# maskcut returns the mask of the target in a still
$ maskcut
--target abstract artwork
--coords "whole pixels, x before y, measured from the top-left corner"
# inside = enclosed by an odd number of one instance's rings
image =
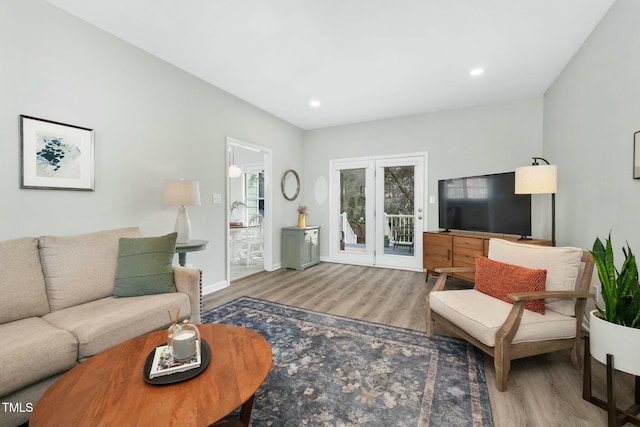
[[[50,189],[77,190],[94,191],[94,130],[27,116],[21,115],[22,173],[21,188]]]

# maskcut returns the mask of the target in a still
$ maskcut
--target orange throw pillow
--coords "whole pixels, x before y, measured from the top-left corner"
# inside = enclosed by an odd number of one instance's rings
[[[515,265],[508,264],[492,260],[483,256],[477,256],[476,261],[475,284],[474,289],[509,303],[513,304],[514,301],[507,296],[510,293],[540,291],[544,291],[545,289],[547,270],[531,269]],[[525,309],[543,314],[545,314],[545,299],[527,301],[525,305]]]

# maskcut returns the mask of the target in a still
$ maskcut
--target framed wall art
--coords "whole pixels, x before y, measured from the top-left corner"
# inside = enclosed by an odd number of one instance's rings
[[[640,179],[640,131],[634,133],[634,152],[633,175],[633,179]]]
[[[30,189],[50,189],[94,191],[94,131],[90,129],[27,116],[21,114],[21,188]]]

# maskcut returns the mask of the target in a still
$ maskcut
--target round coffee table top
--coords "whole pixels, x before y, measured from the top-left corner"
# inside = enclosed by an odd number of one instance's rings
[[[148,354],[157,346],[166,342],[167,331],[154,332],[122,343],[95,356],[70,370],[52,385],[36,404],[29,421],[29,426],[135,426],[212,425],[252,398],[269,373],[272,361],[272,351],[267,341],[260,334],[234,325],[198,325],[202,338],[207,341],[211,349],[211,363],[201,374],[187,381],[168,385],[150,385],[143,379],[143,367]]]

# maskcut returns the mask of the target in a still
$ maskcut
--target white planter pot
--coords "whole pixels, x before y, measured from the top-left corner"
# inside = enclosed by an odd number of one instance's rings
[[[636,375],[640,375],[640,356],[640,329],[621,326],[604,320],[599,317],[597,309],[590,312],[590,355],[600,362],[606,364],[607,353],[614,355],[614,369]]]

